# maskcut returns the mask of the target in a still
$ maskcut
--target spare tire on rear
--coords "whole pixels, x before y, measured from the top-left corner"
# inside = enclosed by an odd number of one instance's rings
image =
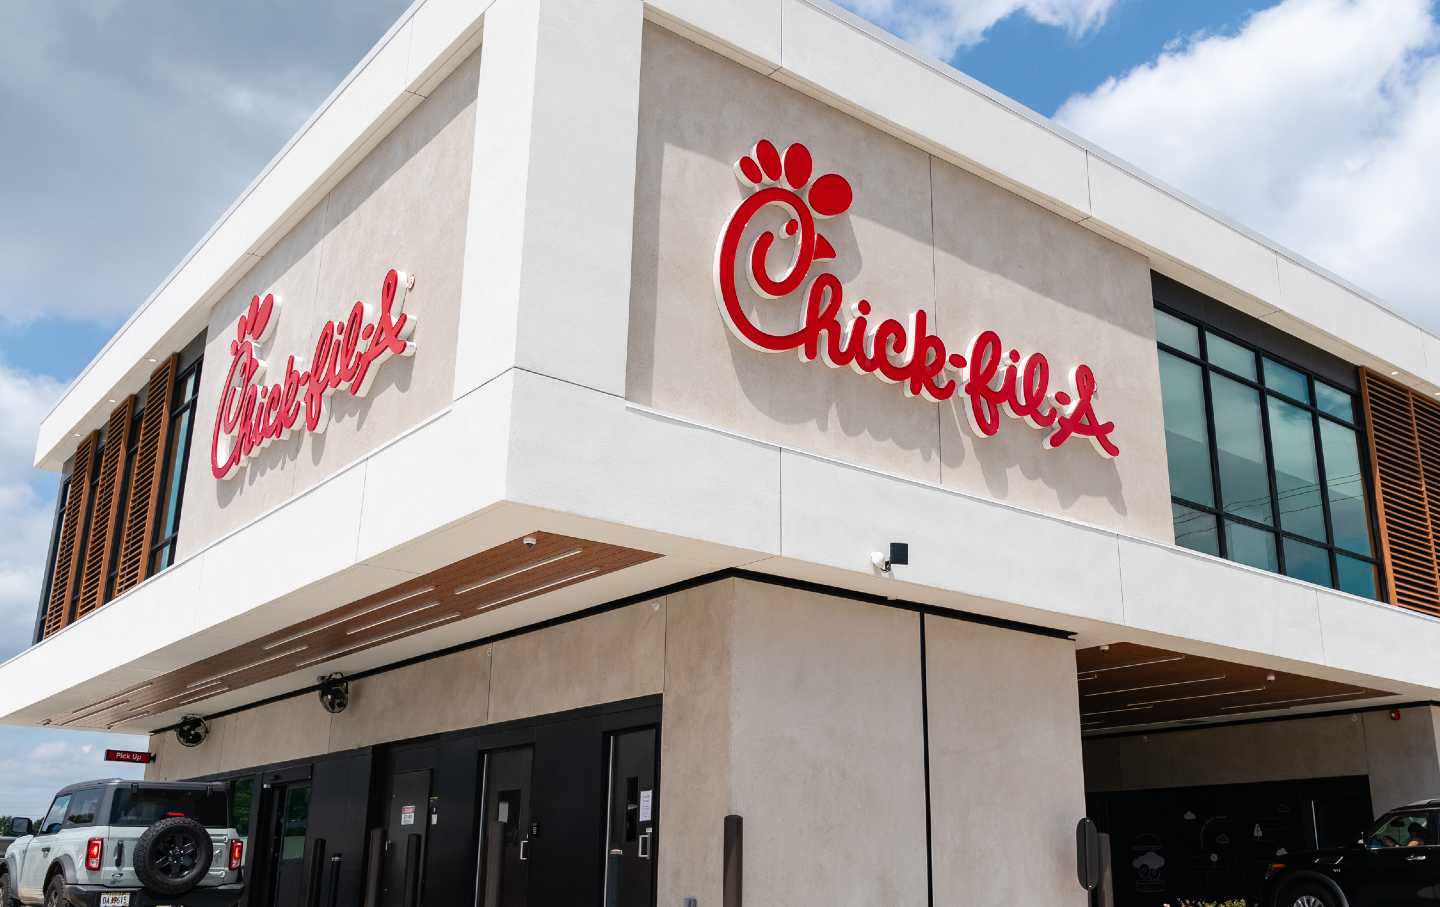
[[[152,894],[168,897],[180,896],[193,890],[206,877],[212,862],[212,841],[207,831],[199,822],[187,817],[170,817],[157,822],[148,828],[137,841],[134,856],[134,869],[141,884]]]

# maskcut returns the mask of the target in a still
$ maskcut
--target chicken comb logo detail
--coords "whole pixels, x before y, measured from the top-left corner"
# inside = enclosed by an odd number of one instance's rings
[[[856,199],[850,181],[834,172],[812,179],[815,161],[806,145],[792,142],[782,154],[770,139],[761,139],[734,164],[735,177],[748,192],[730,215],[717,242],[714,265],[714,290],[721,315],[734,336],[751,349],[763,352],[796,351],[802,361],[849,368],[902,387],[906,396],[920,396],[937,404],[958,395],[967,397],[966,418],[976,436],[991,437],[998,433],[1002,414],[1022,421],[1034,428],[1050,430],[1043,446],[1054,450],[1073,437],[1085,437],[1102,456],[1115,457],[1120,450],[1111,438],[1115,423],[1101,421],[1095,413],[1098,384],[1092,369],[1082,362],[1069,371],[1069,389],[1052,390],[1049,360],[1041,353],[1008,349],[993,329],[977,333],[962,353],[952,352],[929,328],[929,314],[921,307],[905,320],[872,317],[873,307],[867,298],[845,305],[845,289],[837,276],[815,265],[838,258],[834,244],[821,231],[818,223],[847,213]],[[775,334],[752,319],[737,283],[737,271],[743,269],[752,293],[762,300],[781,300],[799,291],[811,275],[797,329]],[[760,228],[745,255],[741,249],[746,237],[775,208],[784,220],[779,230]],[[773,273],[769,260],[777,242],[794,244],[789,263]]]

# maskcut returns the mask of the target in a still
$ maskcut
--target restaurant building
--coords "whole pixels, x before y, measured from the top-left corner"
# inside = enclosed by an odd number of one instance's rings
[[[148,778],[231,780],[252,907],[467,905],[1066,905],[1090,903],[1076,879],[1075,823],[1088,814],[1111,836],[1112,898],[1123,907],[1233,890],[1277,852],[1343,840],[1379,811],[1440,793],[1440,342],[1353,287],[822,0],[418,0],[80,375],[41,425],[36,463],[64,476],[33,647],[0,667],[0,716],[10,724],[151,734]]]

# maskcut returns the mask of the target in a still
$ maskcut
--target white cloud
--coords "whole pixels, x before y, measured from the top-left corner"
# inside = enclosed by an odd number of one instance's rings
[[[39,423],[62,389],[60,383],[49,377],[25,373],[0,361],[0,421],[8,430],[0,435],[0,537],[7,541],[0,549],[0,660],[28,646],[33,629],[45,558],[52,525],[55,477],[35,472],[31,466]]]
[[[143,776],[143,766],[103,762],[103,750],[107,748],[144,750],[148,738],[84,732],[21,728],[5,729],[4,747],[0,749],[0,777],[5,780],[0,786],[0,815],[23,815],[38,819],[48,807],[57,789],[71,783],[108,777],[139,778]]]
[[[1172,43],[1153,61],[1068,100],[1056,114],[1059,122],[1213,207],[1344,276],[1433,330],[1440,326],[1440,299],[1434,268],[1440,253],[1440,180],[1434,176],[1440,157],[1440,24],[1430,0],[1288,0],[1249,17],[1234,34],[1198,34]]]
[[[979,43],[991,27],[1011,15],[1022,14],[1041,24],[1062,28],[1075,37],[1101,27],[1118,0],[840,0],[842,5],[896,33],[931,54],[947,60],[959,49]]]

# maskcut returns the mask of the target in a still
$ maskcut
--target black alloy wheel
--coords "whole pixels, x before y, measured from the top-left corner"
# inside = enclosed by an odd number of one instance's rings
[[[137,842],[134,857],[134,868],[139,881],[153,894],[168,897],[180,896],[192,890],[207,876],[213,857],[213,844],[208,832],[195,820],[184,817],[173,817],[159,821],[146,830]]]

